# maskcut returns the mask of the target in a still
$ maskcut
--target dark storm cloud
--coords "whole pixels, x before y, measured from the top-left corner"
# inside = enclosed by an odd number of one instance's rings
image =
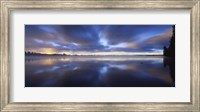
[[[162,47],[168,43],[171,36],[171,25],[25,25],[25,46],[26,50],[34,49],[36,50],[42,48],[49,48],[53,49],[58,52],[63,51],[72,51],[70,50],[77,51],[128,51],[126,52],[135,51],[139,52],[141,51],[145,51],[153,49],[162,49]]]

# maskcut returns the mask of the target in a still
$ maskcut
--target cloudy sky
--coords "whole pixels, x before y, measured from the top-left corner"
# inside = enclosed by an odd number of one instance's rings
[[[172,33],[172,25],[25,25],[25,50],[28,51],[44,53],[50,54],[55,53],[99,53],[103,52],[110,53],[114,52],[116,53],[120,52],[129,53],[161,53],[164,45],[168,46]]]

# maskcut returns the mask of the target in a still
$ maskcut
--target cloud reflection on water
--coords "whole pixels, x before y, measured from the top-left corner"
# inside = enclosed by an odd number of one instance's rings
[[[25,69],[26,74],[25,79],[25,83],[26,87],[171,87],[174,83],[171,77],[170,73],[169,68],[165,68],[163,65],[163,57],[161,56],[117,56],[113,58],[113,56],[105,56],[97,57],[99,56],[94,57],[86,56],[81,57],[77,56],[64,57],[60,56],[39,56],[37,57],[31,56],[26,57],[25,64],[26,64]]]

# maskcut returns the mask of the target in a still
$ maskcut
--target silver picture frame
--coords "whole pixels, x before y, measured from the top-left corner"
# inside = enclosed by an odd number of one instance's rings
[[[1,100],[0,107],[0,111],[4,112],[9,111],[25,111],[23,112],[32,111],[71,111],[103,111],[107,112],[112,111],[188,111],[200,112],[200,96],[199,92],[200,82],[199,74],[200,75],[200,21],[200,0],[157,0],[153,1],[145,0],[112,0],[108,1],[104,0],[46,0],[0,0],[0,8],[1,12],[0,19],[1,19],[0,23],[1,27],[0,32],[0,78],[0,96]],[[37,102],[32,103],[30,102],[25,103],[15,102],[10,102],[9,87],[10,89],[10,65],[11,67],[10,52],[11,48],[10,47],[9,41],[11,41],[10,37],[10,15],[12,11],[21,9],[28,9],[26,10],[36,9],[40,10],[43,9],[47,9],[51,10],[58,9],[129,9],[164,9],[189,9],[190,11],[191,22],[190,23],[191,28],[190,32],[191,48],[190,58],[191,65],[190,69],[191,71],[190,75],[191,87],[190,94],[191,92],[191,101],[187,103],[175,102],[170,103],[160,102],[125,102],[127,103],[120,102],[116,103],[102,102],[89,103],[73,102],[60,103],[56,102],[51,102],[47,103]]]

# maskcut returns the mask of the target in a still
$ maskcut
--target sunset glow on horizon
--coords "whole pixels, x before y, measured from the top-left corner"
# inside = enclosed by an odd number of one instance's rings
[[[45,54],[55,54],[78,55],[163,55],[163,46],[169,46],[169,41],[172,35],[172,25],[25,25],[25,52],[33,52]]]

